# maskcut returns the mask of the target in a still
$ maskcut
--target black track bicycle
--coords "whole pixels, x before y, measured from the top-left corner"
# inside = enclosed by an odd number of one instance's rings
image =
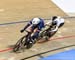
[[[33,34],[27,31],[25,31],[29,33],[28,34],[20,38],[16,44],[15,45],[13,49],[14,53],[15,52],[19,51],[23,49],[24,51],[25,48],[28,49],[32,47],[34,43],[33,44],[32,36]],[[56,32],[51,33],[50,31],[55,27],[49,27],[40,33],[38,38],[36,39],[37,41],[43,38],[44,40],[48,41],[49,38],[53,36]]]
[[[15,45],[13,49],[13,52],[15,52],[19,51],[23,49],[24,51],[25,48],[28,49],[32,47],[33,46],[33,42],[31,36],[32,33],[31,33],[27,31],[28,33],[28,34],[20,38],[18,41]]]

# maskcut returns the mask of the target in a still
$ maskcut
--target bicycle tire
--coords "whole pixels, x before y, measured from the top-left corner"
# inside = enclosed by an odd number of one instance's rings
[[[29,43],[26,47],[26,49],[30,49],[33,45],[33,43]]]
[[[24,36],[22,37],[21,37],[15,45],[13,49],[13,52],[16,52],[20,50],[25,42],[24,38],[26,37]],[[23,40],[24,40],[24,41],[23,42]]]
[[[28,41],[28,39],[24,40],[26,41],[26,49],[28,49],[32,47],[33,45],[33,43],[30,38]]]

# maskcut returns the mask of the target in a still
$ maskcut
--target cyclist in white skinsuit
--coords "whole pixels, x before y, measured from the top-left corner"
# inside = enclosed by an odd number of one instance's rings
[[[56,27],[52,30],[50,31],[53,32],[54,32],[58,30],[58,28],[59,28],[64,25],[64,19],[59,16],[53,16],[52,18],[52,22],[45,23],[47,24],[45,25],[50,25],[51,23],[51,26],[55,26]]]

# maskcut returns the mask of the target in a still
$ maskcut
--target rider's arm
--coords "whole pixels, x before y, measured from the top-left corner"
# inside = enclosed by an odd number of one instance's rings
[[[52,23],[51,20],[45,24],[47,26],[48,24],[48,26]]]
[[[29,24],[28,24],[24,27],[23,31],[24,30],[29,26],[31,25]]]
[[[31,25],[31,21],[24,27],[23,31],[24,30]]]

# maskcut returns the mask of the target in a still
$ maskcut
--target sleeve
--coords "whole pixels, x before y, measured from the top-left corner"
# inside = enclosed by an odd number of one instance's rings
[[[24,30],[29,26],[32,24],[32,19],[31,21],[27,23],[27,24],[24,28]]]

